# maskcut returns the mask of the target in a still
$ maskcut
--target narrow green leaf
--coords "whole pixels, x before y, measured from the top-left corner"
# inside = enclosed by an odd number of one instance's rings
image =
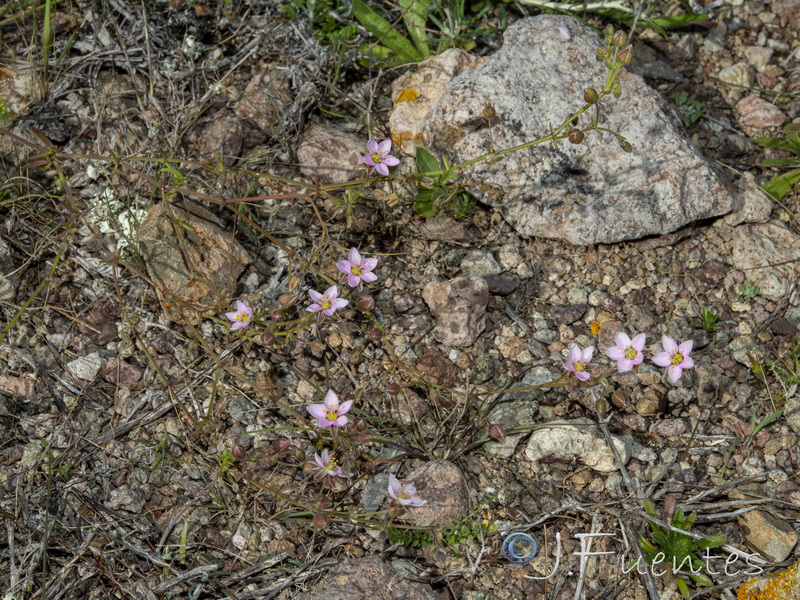
[[[420,60],[421,56],[411,43],[394,29],[391,24],[366,5],[362,0],[353,0],[352,4],[355,17],[370,33],[377,37],[380,43],[394,51],[403,62],[414,62]]]
[[[760,430],[782,416],[784,410],[782,409],[772,413],[764,418],[751,432],[751,436],[755,436]]]
[[[440,170],[439,163],[435,156],[426,149],[422,147],[416,147],[416,161],[419,172],[423,174],[433,172]]]
[[[429,0],[398,0],[403,12],[403,19],[411,39],[422,57],[426,57],[430,56],[430,50],[428,46],[425,26],[429,8]]]
[[[695,574],[691,574],[690,576],[694,581],[703,586],[708,587],[713,586],[713,582],[707,575],[700,573]]]
[[[704,549],[709,548],[714,548],[722,545],[727,542],[727,538],[724,536],[710,536],[694,542],[695,549],[696,548]]]
[[[761,137],[754,140],[759,146],[767,148],[778,149],[790,151],[794,150],[793,145],[789,141],[773,137]]]
[[[671,17],[659,17],[650,19],[651,22],[663,28],[681,27],[708,20],[709,16],[702,14],[689,13]]]
[[[680,577],[674,577],[675,581],[680,592],[686,599],[690,598],[690,594],[689,591],[688,586],[684,579]]]
[[[765,192],[777,200],[781,200],[790,190],[795,183],[800,179],[800,169],[797,169],[773,178],[766,184],[762,188]]]
[[[800,164],[800,159],[796,158],[768,158],[762,160],[760,164],[763,166],[777,167],[786,166],[794,166]]]

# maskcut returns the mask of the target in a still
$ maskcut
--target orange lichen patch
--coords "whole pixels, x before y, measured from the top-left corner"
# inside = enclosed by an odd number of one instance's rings
[[[420,95],[418,91],[413,89],[402,89],[399,94],[397,98],[394,102],[395,104],[399,104],[403,102],[408,102],[417,103]]]
[[[798,579],[798,563],[796,563],[785,570],[767,577],[752,579],[745,582],[739,589],[737,593],[737,600],[800,600],[800,579]]]
[[[401,132],[392,132],[391,137],[394,145],[398,146],[402,146],[404,142],[411,141],[418,142],[422,142],[422,137],[407,131]]]

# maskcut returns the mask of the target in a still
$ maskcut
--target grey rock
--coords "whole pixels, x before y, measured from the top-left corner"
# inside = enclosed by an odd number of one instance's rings
[[[360,558],[347,558],[342,560],[323,577],[314,589],[299,596],[299,600],[439,600],[439,596],[429,586],[406,579],[391,566],[385,563],[376,554]]]
[[[779,222],[772,221],[768,223],[743,225],[734,229],[732,260],[733,265],[747,274],[748,279],[754,283],[764,297],[773,300],[779,300],[788,294],[800,278],[800,236],[789,229]]]
[[[800,396],[796,393],[786,400],[784,416],[787,423],[794,432],[800,434]]]
[[[748,367],[751,366],[749,355],[758,356],[760,345],[754,336],[750,335],[739,335],[732,340],[728,347],[734,359],[741,364]]]
[[[108,506],[114,510],[124,510],[137,513],[144,508],[145,500],[139,492],[131,489],[117,489],[111,491]]]
[[[494,408],[487,416],[488,424],[500,424],[506,432],[506,438],[502,441],[494,441],[484,444],[483,449],[489,453],[502,458],[511,458],[519,442],[526,433],[507,433],[513,428],[531,427],[535,422],[535,416],[538,410],[539,403],[534,400],[523,400],[501,404]]]
[[[757,185],[752,173],[744,173],[743,177],[737,182],[741,192],[734,195],[734,211],[721,220],[727,225],[734,226],[744,223],[764,223],[769,220],[773,204],[762,190]]]
[[[755,75],[752,68],[743,61],[720,70],[717,75],[717,79],[731,88],[728,92],[728,96],[735,100],[741,97],[743,90],[749,89],[753,84],[755,79]]]
[[[664,100],[637,76],[625,72],[619,76],[622,98],[603,100],[603,125],[624,134],[635,149],[627,154],[610,139],[591,136],[581,145],[560,144],[558,149],[544,145],[508,154],[494,164],[479,163],[464,172],[470,181],[493,183],[505,191],[503,203],[497,205],[521,235],[563,239],[575,244],[612,243],[653,234],[666,234],[696,220],[728,213],[732,200],[702,157],[683,137],[680,126],[667,115]],[[583,105],[582,89],[602,86],[608,72],[595,58],[601,42],[591,30],[569,17],[544,15],[519,21],[504,33],[504,46],[480,68],[454,76],[441,100],[433,105],[422,136],[424,142],[434,154],[448,154],[454,164],[485,154],[490,132],[494,148],[508,148],[537,138]],[[490,124],[482,113],[487,103],[494,106],[496,116]],[[564,40],[557,27],[568,26],[572,32],[571,40]],[[477,192],[489,205],[494,203],[487,192]]]
[[[492,295],[507,296],[513,293],[518,288],[518,280],[514,277],[502,275],[484,275],[483,278],[487,283],[489,291]]]
[[[495,275],[501,272],[502,269],[495,259],[491,251],[484,249],[474,249],[468,251],[461,262],[461,270],[465,276],[476,277],[480,277],[488,275]]]
[[[93,381],[97,376],[104,362],[97,351],[76,359],[66,364],[66,366],[69,372],[76,378],[86,381]]]
[[[679,436],[686,432],[687,426],[684,420],[680,419],[665,419],[653,424],[650,428],[650,432],[666,437],[674,437]]]
[[[574,460],[599,472],[612,472],[617,470],[617,464],[612,451],[602,434],[588,417],[565,421],[554,421],[533,432],[526,448],[526,455],[529,461],[536,462],[552,458],[570,462]],[[624,464],[630,459],[633,447],[633,439],[629,436],[612,436],[613,442]]]
[[[482,278],[472,278],[460,277],[451,281],[441,282],[430,282],[423,290],[423,298],[436,319],[436,324],[433,334],[435,339],[443,344],[454,346],[471,346],[485,328],[485,313],[489,298],[488,286]]]

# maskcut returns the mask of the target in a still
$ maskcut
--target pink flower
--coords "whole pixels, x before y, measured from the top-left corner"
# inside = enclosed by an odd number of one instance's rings
[[[326,395],[322,404],[313,404],[306,407],[310,415],[318,420],[317,426],[320,428],[341,427],[348,423],[348,418],[344,415],[350,410],[353,400],[343,402],[340,406],[338,397],[333,390],[329,390]]]
[[[314,303],[306,308],[308,312],[323,312],[323,314],[330,316],[334,314],[336,310],[343,308],[350,302],[345,299],[338,298],[339,290],[335,285],[326,290],[325,294],[321,294],[313,290],[309,290],[309,294]]]
[[[231,331],[240,329],[246,327],[252,318],[253,312],[251,308],[241,301],[236,301],[236,312],[230,312],[225,314],[226,318],[233,322],[233,324],[230,329]]]
[[[323,449],[321,456],[315,452],[314,461],[319,470],[315,476],[315,479],[320,479],[324,477],[340,477],[344,478],[352,476],[349,474],[345,474],[342,469],[338,464],[333,453],[329,453],[327,449]]]
[[[559,32],[564,39],[567,40],[571,39],[571,33],[569,29],[565,26],[559,26],[558,29]]]
[[[348,260],[344,260],[337,262],[337,266],[338,270],[347,275],[347,281],[350,286],[354,288],[359,287],[362,282],[370,282],[374,281],[378,278],[372,271],[377,265],[378,260],[374,258],[363,259],[356,248],[351,248],[348,255]]]
[[[617,361],[617,368],[619,372],[625,372],[642,363],[643,357],[642,351],[646,342],[646,336],[643,334],[636,335],[632,341],[624,332],[618,332],[615,337],[616,346],[606,349],[606,355],[613,360]]]
[[[569,359],[565,362],[564,367],[566,370],[574,374],[574,376],[583,381],[587,381],[590,377],[590,373],[586,370],[593,356],[594,347],[589,347],[583,350],[576,344],[570,345],[570,352]]]
[[[691,368],[695,365],[693,359],[689,356],[693,347],[693,341],[689,340],[685,341],[678,345],[675,340],[665,335],[662,338],[662,344],[664,351],[653,356],[652,361],[659,366],[668,367],[669,380],[674,384],[679,380],[682,375],[682,370]]]
[[[401,484],[393,474],[389,474],[388,496],[403,506],[420,506],[428,502],[417,497],[417,492],[415,486],[410,484]]]
[[[379,143],[372,139],[370,139],[367,144],[368,154],[364,155],[364,163],[369,166],[374,168],[380,175],[389,176],[389,171],[388,167],[398,165],[400,160],[390,154],[392,143],[390,139],[385,140]]]

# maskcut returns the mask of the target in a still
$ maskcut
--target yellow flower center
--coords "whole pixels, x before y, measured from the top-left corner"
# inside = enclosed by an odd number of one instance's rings
[[[334,409],[328,409],[327,411],[326,418],[330,421],[334,421],[339,417],[338,412]]]
[[[683,355],[680,352],[676,352],[672,355],[671,359],[672,365],[678,365],[682,363],[684,359]]]
[[[379,163],[383,161],[383,156],[379,151],[371,155],[372,158],[375,163]]]
[[[585,370],[586,364],[587,363],[576,362],[574,365],[575,370],[581,372]]]
[[[351,273],[357,276],[362,274],[362,268],[361,264],[357,262],[358,263],[354,263],[351,267]]]
[[[324,295],[320,298],[319,303],[319,305],[324,309],[330,309],[331,307],[331,300],[329,296],[325,295]]]
[[[636,358],[637,354],[637,350],[632,347],[628,347],[625,351],[624,355],[626,359],[632,360]]]

